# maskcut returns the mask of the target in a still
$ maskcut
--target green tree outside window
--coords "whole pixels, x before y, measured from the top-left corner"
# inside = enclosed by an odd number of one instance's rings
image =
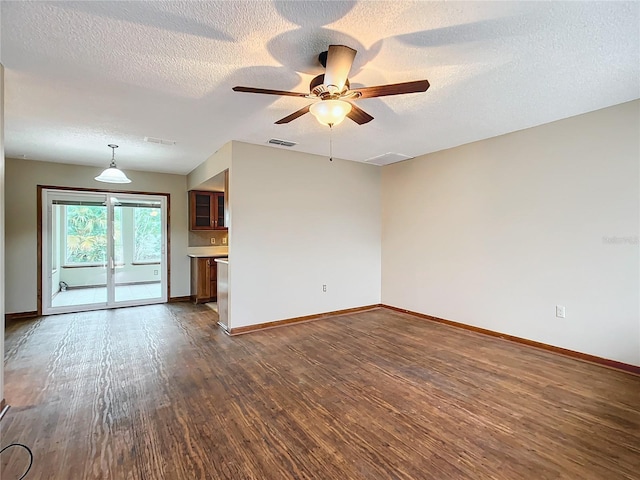
[[[106,206],[66,206],[66,264],[93,264],[106,262],[107,216]],[[119,212],[115,213],[115,234],[117,238],[121,235]]]
[[[134,262],[160,262],[161,258],[161,245],[162,241],[160,208],[136,208],[134,215]]]

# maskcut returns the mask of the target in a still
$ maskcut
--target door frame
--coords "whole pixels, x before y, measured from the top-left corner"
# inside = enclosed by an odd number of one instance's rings
[[[37,185],[37,296],[37,316],[42,315],[43,297],[43,283],[44,279],[43,264],[43,248],[44,244],[43,231],[43,212],[47,213],[43,204],[43,190],[56,190],[63,193],[65,192],[119,194],[146,195],[161,196],[165,197],[166,213],[166,251],[165,255],[166,261],[166,301],[169,302],[171,298],[171,253],[170,223],[171,218],[170,201],[170,194],[162,192],[150,192],[126,190],[102,189],[48,185]],[[110,308],[120,308],[127,307],[127,305],[118,305]]]

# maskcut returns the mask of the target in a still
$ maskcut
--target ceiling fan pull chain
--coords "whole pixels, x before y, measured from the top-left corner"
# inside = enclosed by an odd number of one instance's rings
[[[334,124],[329,124],[330,132],[330,156],[329,160],[331,161],[333,160],[332,155],[332,125]]]

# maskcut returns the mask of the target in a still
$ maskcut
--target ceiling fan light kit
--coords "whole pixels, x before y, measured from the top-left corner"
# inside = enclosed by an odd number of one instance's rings
[[[309,108],[309,110],[322,125],[333,126],[340,124],[351,111],[353,106],[348,102],[335,99],[337,100],[328,100],[322,101],[312,104]]]
[[[112,159],[109,167],[102,172],[99,176],[95,177],[96,181],[107,183],[115,183],[120,184],[131,183],[131,181],[124,172],[117,168],[115,161],[115,150],[119,146],[114,144],[109,144],[108,147],[112,149]]]
[[[325,73],[317,76],[311,80],[308,94],[278,90],[239,86],[233,87],[234,91],[239,92],[300,97],[317,101],[275,122],[277,124],[287,123],[309,112],[313,114],[321,124],[332,126],[340,123],[346,116],[360,125],[367,123],[374,119],[371,115],[345,99],[354,101],[359,99],[402,94],[424,92],[430,87],[427,79],[401,83],[351,89],[348,77],[357,51],[344,45],[330,45],[327,51],[320,54],[318,58],[320,63],[325,67]]]

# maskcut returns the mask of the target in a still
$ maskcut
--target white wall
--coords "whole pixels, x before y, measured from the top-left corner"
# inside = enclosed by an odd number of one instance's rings
[[[95,267],[79,267],[67,268],[63,267],[57,270],[59,274],[57,281],[52,279],[53,284],[52,287],[54,293],[59,290],[59,282],[64,281],[71,287],[100,286],[106,286],[106,272],[107,270],[106,265]],[[115,285],[157,282],[161,281],[161,267],[160,263],[133,265],[130,263],[125,263],[116,265],[116,274]]]
[[[633,102],[421,157],[382,168],[383,229],[382,234],[382,303],[640,366],[639,259],[639,217],[640,101]],[[566,319],[555,318],[555,305],[566,306]]]
[[[6,196],[8,200],[5,204],[6,226],[6,312],[11,313],[36,311],[37,306],[37,185],[90,188],[105,190],[110,186],[93,180],[103,168],[13,159],[6,159]],[[186,176],[126,170],[126,166],[122,166],[132,182],[123,188],[128,191],[162,193],[170,193],[170,255],[170,291],[171,297],[189,296],[190,292],[190,264],[186,255],[188,242],[188,201],[186,185]]]
[[[325,157],[299,153],[276,148],[233,142],[230,182],[231,202],[231,225],[229,235],[229,313],[231,328],[380,303],[380,167],[335,159],[332,163]],[[322,284],[327,284],[327,293],[322,292]]]
[[[0,62],[0,359],[4,359],[4,355],[5,305],[5,280],[6,276],[5,271],[5,214],[4,210],[5,202],[5,168],[4,145],[4,67]],[[4,399],[4,360],[0,366],[0,401]]]

